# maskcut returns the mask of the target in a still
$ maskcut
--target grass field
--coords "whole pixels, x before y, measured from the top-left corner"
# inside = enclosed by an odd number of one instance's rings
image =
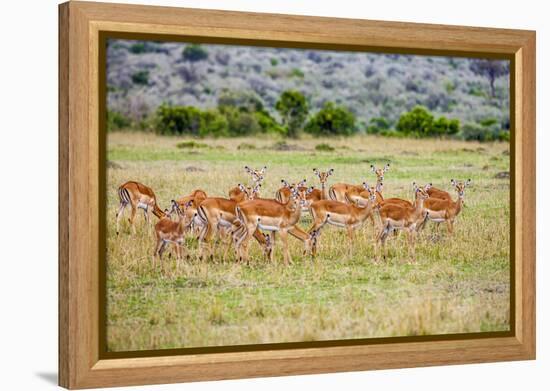
[[[108,135],[107,216],[107,346],[110,351],[116,351],[401,336],[509,330],[509,270],[509,179],[495,178],[496,174],[509,171],[508,143],[482,144],[454,141],[394,139],[367,137],[331,140],[310,139],[291,141],[285,146],[272,139],[235,139],[199,140],[200,145],[190,148],[176,148],[183,139],[135,133],[112,133]],[[251,246],[251,265],[235,263],[231,253],[223,263],[220,247],[214,262],[184,261],[177,271],[174,258],[165,257],[166,271],[153,270],[151,264],[154,243],[153,230],[146,227],[142,214],[137,215],[137,235],[132,235],[125,218],[119,238],[115,234],[115,213],[118,206],[117,187],[126,180],[137,180],[153,188],[161,208],[167,207],[170,201],[198,187],[215,196],[226,196],[228,188],[249,180],[242,166],[268,167],[262,190],[262,197],[272,197],[282,178],[292,183],[306,177],[309,184],[319,185],[311,170],[335,168],[328,184],[340,182],[356,183],[376,181],[369,165],[382,165],[389,162],[392,166],[385,176],[384,196],[412,199],[411,182],[433,185],[450,191],[450,179],[472,179],[473,185],[466,190],[465,206],[455,225],[455,234],[450,238],[443,227],[437,235],[431,223],[419,236],[416,264],[408,264],[405,236],[388,239],[390,258],[384,263],[374,264],[373,226],[368,221],[357,231],[354,257],[347,257],[347,237],[344,231],[331,226],[323,229],[316,261],[302,257],[303,244],[293,238],[289,239],[293,265],[283,266],[281,248],[277,242],[274,264],[265,260],[257,243]],[[330,143],[336,150],[323,152],[314,149],[320,143]],[[191,255],[196,253],[197,241],[190,235],[187,242]],[[301,228],[308,229],[312,221],[308,214],[302,217]]]

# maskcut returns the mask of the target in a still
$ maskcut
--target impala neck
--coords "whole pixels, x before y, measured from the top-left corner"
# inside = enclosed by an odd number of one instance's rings
[[[325,182],[321,182],[322,199],[327,200],[329,199],[328,191],[328,187],[327,187]]]
[[[457,215],[461,212],[463,200],[463,196],[459,196],[457,200],[455,202],[455,206],[454,204],[455,210],[455,215]]]

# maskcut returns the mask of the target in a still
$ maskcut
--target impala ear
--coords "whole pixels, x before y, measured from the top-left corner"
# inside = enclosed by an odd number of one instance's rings
[[[320,174],[317,168],[313,168],[313,173],[318,176],[320,176]]]
[[[466,183],[465,181],[465,186],[470,186],[472,182],[472,181],[469,177],[469,179],[467,179]]]
[[[251,171],[250,167],[246,166],[244,166],[244,170],[248,173],[251,173],[252,169]]]
[[[432,187],[432,184],[430,183],[426,184],[424,187],[424,191],[428,192],[427,191]]]
[[[388,162],[384,167],[383,171],[385,172],[389,170],[390,166],[390,165]]]
[[[281,178],[281,182],[283,186],[289,188],[290,186],[290,185],[286,180],[282,179]]]
[[[376,170],[375,166],[371,164],[371,166],[370,167],[372,172],[375,172]]]
[[[334,169],[332,168],[330,168],[327,173],[327,175],[332,175],[334,171]]]
[[[315,187],[311,186],[307,189],[306,194],[309,194],[313,192],[314,188]]]
[[[451,179],[451,184],[454,186],[456,186],[456,181],[453,179]]]
[[[239,182],[238,187],[241,191],[245,192],[246,190],[245,186],[242,184],[240,183]]]
[[[301,187],[305,186],[306,182],[306,179],[304,179],[301,181],[296,185],[297,187]]]
[[[186,208],[187,208],[191,207],[194,201],[192,200],[190,200],[186,202],[184,206]]]
[[[363,182],[363,186],[365,189],[370,191],[370,188],[367,182]]]

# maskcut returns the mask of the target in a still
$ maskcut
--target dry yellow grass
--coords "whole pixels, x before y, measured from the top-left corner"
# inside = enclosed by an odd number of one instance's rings
[[[482,144],[443,140],[419,140],[360,137],[332,140],[306,139],[286,142],[301,150],[282,150],[273,139],[238,139],[198,140],[204,147],[178,149],[176,145],[181,139],[134,133],[109,134],[108,159],[115,164],[108,169],[107,224],[108,349],[114,351],[399,336],[509,330],[509,179],[495,179],[495,174],[509,170],[508,144]],[[221,248],[213,262],[186,261],[177,269],[173,258],[164,257],[166,271],[152,270],[153,234],[139,214],[136,235],[132,235],[124,222],[120,238],[114,234],[114,217],[118,203],[116,188],[126,180],[138,180],[154,189],[161,207],[167,206],[170,200],[200,187],[214,196],[225,196],[229,188],[248,179],[242,168],[246,164],[254,167],[269,166],[261,196],[272,197],[282,178],[292,181],[306,178],[310,184],[317,184],[311,169],[336,169],[329,183],[376,181],[368,167],[391,162],[391,168],[385,178],[385,196],[411,198],[411,182],[428,183],[450,190],[449,180],[472,178],[473,186],[466,191],[466,206],[457,221],[455,235],[449,238],[444,229],[436,236],[431,225],[421,234],[417,248],[418,264],[405,264],[407,253],[403,235],[389,240],[390,259],[381,265],[373,262],[373,227],[367,222],[357,233],[354,257],[347,257],[347,237],[343,231],[332,227],[325,228],[321,237],[318,258],[315,262],[302,257],[302,243],[292,239],[290,248],[294,263],[289,267],[282,266],[282,255],[278,246],[273,264],[264,259],[258,246],[251,246],[251,266],[236,264],[231,253],[223,263]],[[332,152],[317,152],[314,147],[321,143],[331,143],[336,149]],[[190,236],[187,242],[190,253],[196,254],[196,240]],[[306,214],[299,225],[306,230],[311,220]]]

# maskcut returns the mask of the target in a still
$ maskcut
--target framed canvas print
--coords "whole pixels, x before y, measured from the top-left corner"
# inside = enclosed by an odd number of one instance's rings
[[[60,386],[82,388],[530,359],[535,359],[535,32],[528,31],[79,2],[59,5],[60,90],[59,359]]]

